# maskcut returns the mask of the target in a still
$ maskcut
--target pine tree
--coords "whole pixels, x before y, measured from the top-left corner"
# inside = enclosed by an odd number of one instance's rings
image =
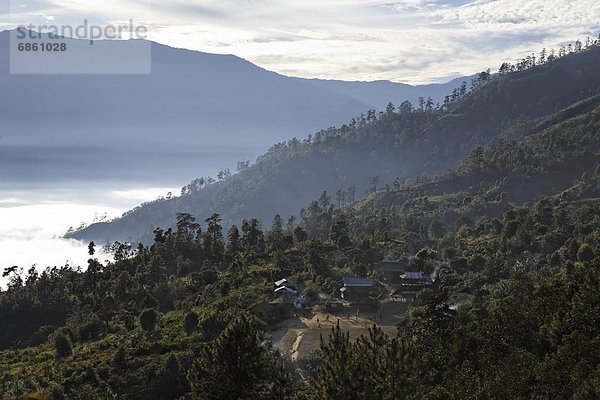
[[[185,378],[181,371],[182,369],[179,359],[175,353],[170,353],[165,363],[164,374],[165,383],[162,387],[166,398],[179,398],[185,391]]]
[[[227,400],[240,399],[271,399],[274,392],[273,383],[278,375],[279,364],[275,354],[267,345],[262,344],[254,322],[245,317],[240,317],[230,323],[223,333],[212,343],[206,346],[191,368],[189,375],[193,399]]]
[[[219,214],[214,214],[205,220],[208,225],[207,230],[204,236],[204,249],[210,259],[215,262],[221,262],[223,259],[225,245],[223,239],[222,228],[220,224],[221,219]]]
[[[236,225],[232,225],[227,234],[227,245],[226,249],[227,255],[232,260],[238,257],[242,250],[241,238],[239,230]]]
[[[264,234],[260,227],[260,221],[254,218],[252,219],[243,221],[242,230],[242,238],[241,240],[245,255],[246,263],[252,263],[264,256],[265,250],[265,243]]]
[[[353,373],[354,362],[353,357],[352,346],[349,339],[349,332],[342,332],[338,321],[329,337],[329,341],[326,344],[321,337],[321,348],[324,353],[324,359],[322,364],[318,371],[317,376],[311,387],[311,397],[316,400],[352,400],[356,399],[356,377]]]
[[[271,230],[268,232],[267,237],[268,248],[269,252],[280,250],[284,247],[283,221],[280,215],[278,213],[274,218],[272,223]]]

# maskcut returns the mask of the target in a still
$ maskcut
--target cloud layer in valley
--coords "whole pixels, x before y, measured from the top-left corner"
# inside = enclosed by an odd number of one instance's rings
[[[142,202],[174,190],[170,188],[144,188],[103,191],[88,189],[56,192],[45,191],[41,194],[29,193],[25,191],[0,191],[0,265],[0,272],[7,267],[18,265],[25,272],[34,264],[38,271],[55,266],[60,267],[67,264],[85,269],[88,257],[87,244],[73,240],[62,239],[61,235],[65,233],[70,226],[78,227],[81,222],[89,223],[99,220],[104,216],[109,219],[120,215],[126,210]],[[103,260],[111,257],[99,250],[96,256]],[[6,287],[7,279],[0,277],[0,288]]]

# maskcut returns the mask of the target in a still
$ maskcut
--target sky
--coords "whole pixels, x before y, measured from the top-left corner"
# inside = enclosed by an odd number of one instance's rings
[[[292,76],[350,80],[388,80],[407,83],[444,82],[458,76],[471,74],[489,67],[496,70],[503,61],[513,61],[545,47],[550,48],[588,36],[596,38],[600,32],[600,2],[593,0],[476,0],[406,0],[402,1],[368,0],[163,0],[150,2],[143,0],[11,0],[11,15],[0,12],[0,29],[6,29],[27,21],[76,23],[84,18],[110,23],[132,19],[148,26],[151,39],[171,46],[222,54],[235,54],[267,69]]]

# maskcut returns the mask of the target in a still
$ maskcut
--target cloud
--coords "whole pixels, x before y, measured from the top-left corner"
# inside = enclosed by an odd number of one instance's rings
[[[6,198],[4,199],[0,199],[0,208],[10,208],[22,206],[29,204],[30,204],[27,200],[16,198]]]
[[[362,80],[387,79],[412,83],[426,83],[458,72],[468,74],[524,56],[533,52],[597,33],[600,3],[593,0],[522,0],[405,0],[399,1],[355,0],[250,0],[164,0],[153,5],[152,16],[148,16],[148,0],[138,0],[52,0],[49,4],[39,0],[46,8],[37,6],[36,10],[66,20],[90,15],[99,20],[132,18],[145,21],[152,27],[151,38],[165,44],[208,52],[235,54],[258,64],[262,67],[282,73],[310,77]]]
[[[179,188],[174,188],[164,187],[162,188],[146,188],[122,190],[115,190],[108,192],[107,196],[111,203],[126,201],[130,203],[134,202],[142,202],[154,199],[160,196],[164,196],[169,192],[175,195],[179,195]]]
[[[191,2],[175,1],[171,0],[170,2],[156,2],[152,3],[153,12],[173,16],[187,17],[188,18],[192,16],[213,20],[216,19],[222,19],[230,17],[231,13],[224,9],[215,6],[200,4],[197,2]]]
[[[88,257],[86,244],[73,240],[68,240],[59,238],[71,226],[78,226],[81,221],[89,221],[96,212],[107,213],[110,218],[121,214],[123,210],[115,208],[64,202],[46,201],[35,204],[26,204],[29,202],[16,199],[10,208],[0,206],[0,219],[2,223],[0,227],[0,269],[17,264],[27,270],[31,265],[36,265],[38,270],[42,270],[47,267],[62,266],[68,263],[77,266],[86,267]],[[6,279],[0,278],[0,288],[6,284]],[[98,257],[106,257],[102,254]]]

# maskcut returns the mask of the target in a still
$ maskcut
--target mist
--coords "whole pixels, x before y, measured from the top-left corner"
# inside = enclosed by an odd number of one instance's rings
[[[40,272],[48,267],[68,265],[85,269],[88,260],[87,243],[71,239],[61,238],[70,227],[77,228],[82,222],[88,224],[104,216],[109,219],[119,216],[125,211],[141,203],[174,190],[170,187],[139,187],[127,188],[113,184],[112,188],[104,186],[104,191],[82,188],[78,191],[68,188],[38,191],[0,191],[0,269],[16,265],[22,268],[24,274],[32,265]],[[104,262],[111,257],[98,246],[96,256],[99,260]],[[7,278],[0,277],[0,288],[6,288]]]

